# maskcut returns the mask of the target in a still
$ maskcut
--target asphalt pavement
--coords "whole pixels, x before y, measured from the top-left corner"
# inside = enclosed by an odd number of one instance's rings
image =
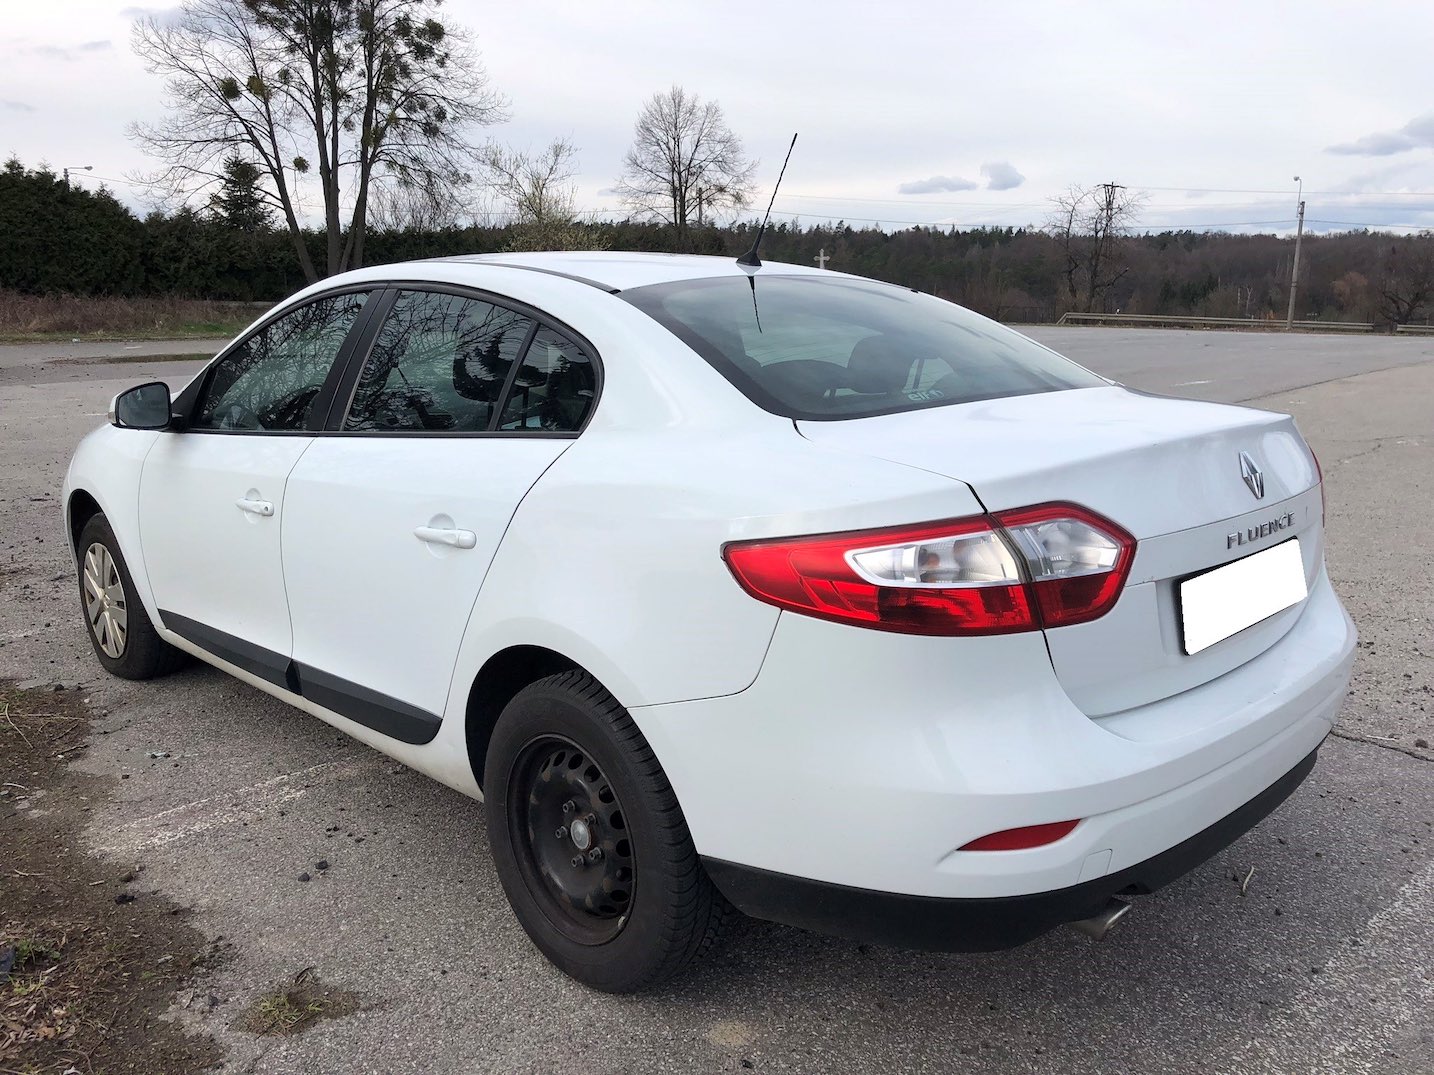
[[[131,684],[102,675],[87,644],[59,518],[58,490],[72,446],[122,387],[160,377],[178,386],[198,367],[184,362],[113,362],[114,355],[0,351],[0,676],[81,684],[103,715],[80,766],[122,778],[108,802],[95,803],[89,845],[194,911],[191,922],[232,944],[232,958],[203,988],[220,1002],[179,1009],[176,1016],[217,1036],[233,1072],[921,1072],[1419,1073],[1434,1071],[1434,708],[1434,586],[1427,567],[1434,545],[1434,340],[1049,327],[1030,333],[1089,366],[1139,388],[1290,410],[1320,456],[1327,484],[1330,571],[1362,634],[1351,696],[1310,780],[1278,811],[1229,850],[1136,907],[1103,944],[1064,929],[1014,951],[985,955],[930,955],[854,944],[752,922],[714,958],[657,994],[618,999],[584,990],[546,964],[511,917],[489,861],[481,807],[256,691],[201,665],[154,683]],[[289,1038],[259,1038],[230,1026],[239,1012],[269,987],[307,967],[363,997],[363,1010]]]

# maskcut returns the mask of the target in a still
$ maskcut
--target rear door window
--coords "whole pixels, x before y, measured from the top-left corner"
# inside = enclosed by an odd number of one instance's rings
[[[363,431],[471,433],[491,429],[512,367],[534,333],[535,321],[525,314],[475,298],[437,292],[403,291],[385,320],[356,383],[344,430]]]
[[[583,347],[555,331],[543,327],[535,335],[514,380],[502,413],[499,429],[507,431],[552,432],[576,432],[581,429],[594,403],[596,387],[596,374],[592,360]]]

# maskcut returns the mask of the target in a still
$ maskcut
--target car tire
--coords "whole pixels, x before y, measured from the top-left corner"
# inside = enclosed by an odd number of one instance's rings
[[[487,827],[499,878],[518,919],[535,945],[563,972],[592,988],[611,993],[632,993],[665,981],[714,947],[736,912],[713,886],[700,862],[675,795],[654,754],[625,709],[589,674],[575,669],[539,680],[520,691],[503,710],[488,747],[484,781]]]
[[[104,514],[97,514],[88,519],[81,530],[76,550],[81,609],[85,619],[88,636],[98,659],[107,672],[125,679],[144,680],[167,674],[183,663],[185,654],[160,638],[137,595],[133,581],[113,531]]]

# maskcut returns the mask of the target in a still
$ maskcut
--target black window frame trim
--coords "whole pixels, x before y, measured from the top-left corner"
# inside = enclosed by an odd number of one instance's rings
[[[481,439],[486,438],[575,439],[585,431],[600,405],[605,379],[601,356],[585,335],[545,311],[520,300],[481,288],[444,282],[428,282],[416,280],[392,280],[376,285],[382,292],[374,306],[375,315],[366,321],[363,336],[347,359],[347,365],[339,381],[324,427],[319,435],[347,438],[390,437],[429,439]],[[417,430],[350,430],[342,428],[351,409],[358,380],[367,363],[387,315],[403,291],[445,294],[484,302],[528,317],[533,323],[509,371],[495,406],[489,429],[478,431]],[[500,419],[514,381],[538,332],[544,327],[570,340],[586,353],[594,371],[594,395],[582,424],[574,431],[506,430],[492,428]]]
[[[342,285],[281,305],[221,350],[176,398],[172,408],[183,424],[175,432],[247,436],[299,436],[459,438],[515,437],[534,439],[576,439],[589,426],[600,403],[605,381],[602,357],[587,337],[556,317],[520,300],[481,288],[436,281],[379,279]],[[500,418],[510,389],[538,331],[545,327],[567,338],[585,351],[594,370],[594,397],[581,426],[574,431],[501,430],[492,428],[480,431],[406,430],[343,430],[359,378],[386,318],[402,291],[424,291],[475,299],[524,315],[534,322],[513,364],[496,403],[490,427]],[[312,302],[356,292],[369,295],[344,340],[315,401],[304,430],[231,430],[191,427],[191,418],[219,363],[275,321]],[[321,403],[324,417],[317,419]]]

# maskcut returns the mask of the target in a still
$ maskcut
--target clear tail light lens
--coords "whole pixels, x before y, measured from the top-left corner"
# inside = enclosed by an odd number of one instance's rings
[[[1086,622],[1104,614],[1113,605],[1123,587],[1134,553],[1135,539],[1116,524],[1083,508],[1068,504],[1049,504],[999,513],[995,516],[1024,558],[1030,574],[1034,600],[1045,628]]]
[[[779,607],[826,619],[896,632],[935,635],[1002,634],[1082,622],[1100,616],[1114,604],[1124,583],[1134,551],[1135,540],[1112,522],[1075,505],[1051,504],[1023,510],[911,527],[728,544],[723,555],[738,582],[754,597]]]

